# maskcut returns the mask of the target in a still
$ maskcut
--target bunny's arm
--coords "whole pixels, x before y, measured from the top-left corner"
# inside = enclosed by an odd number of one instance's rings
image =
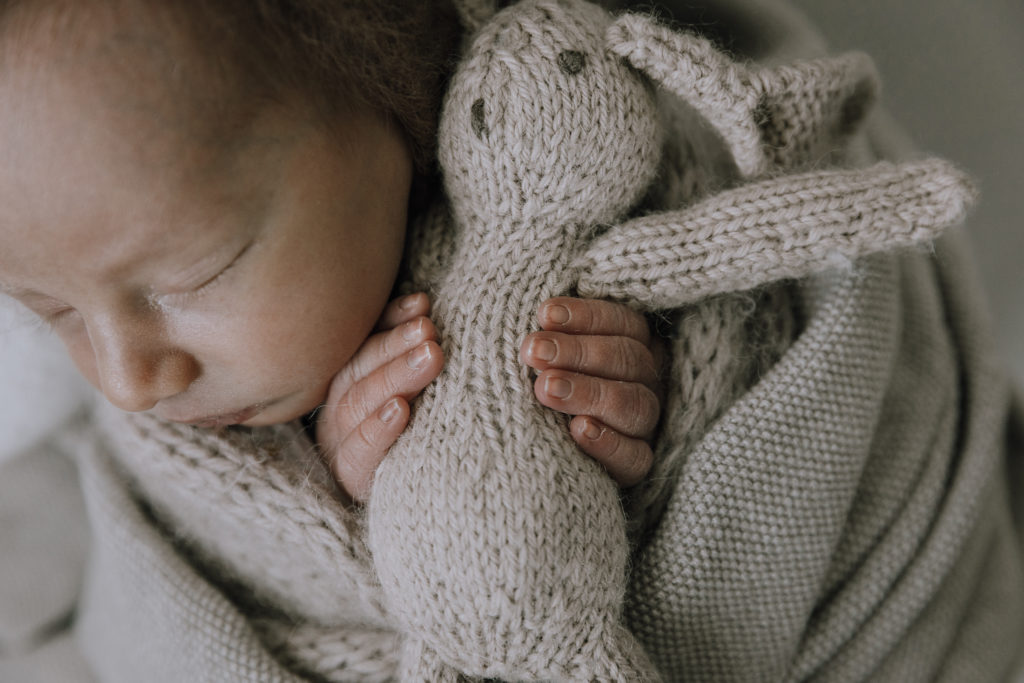
[[[927,242],[963,218],[976,193],[967,176],[944,160],[932,159],[897,165],[884,161],[866,169],[823,171],[770,179],[729,190],[682,210],[641,217],[615,227],[596,239],[578,261],[578,295],[633,301],[651,310],[678,307],[715,294],[751,289],[779,279],[803,277],[865,254]]]
[[[692,34],[677,32],[644,15],[626,14],[609,27],[606,38],[609,49],[672,93],[683,99],[714,127],[729,148],[742,178],[760,177],[773,167],[792,168],[817,161],[841,145],[860,125],[876,99],[879,88],[877,73],[869,56],[857,52],[774,67],[752,67],[732,59],[706,39]]]

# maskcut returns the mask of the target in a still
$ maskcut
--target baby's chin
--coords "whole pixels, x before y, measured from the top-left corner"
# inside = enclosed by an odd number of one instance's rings
[[[191,425],[199,428],[216,429],[232,426],[265,427],[290,422],[310,413],[323,404],[324,396],[317,392],[298,392],[274,399],[249,403],[246,407],[225,412],[188,412],[183,415],[175,411],[163,411],[158,407],[154,412],[163,419]],[[238,400],[235,405],[245,405],[244,400]]]
[[[236,421],[235,424],[248,427],[264,427],[291,422],[311,413],[324,404],[325,396],[320,394],[312,394],[307,396],[299,395],[294,395],[256,406],[258,410],[250,416],[241,416],[247,418],[243,421]]]

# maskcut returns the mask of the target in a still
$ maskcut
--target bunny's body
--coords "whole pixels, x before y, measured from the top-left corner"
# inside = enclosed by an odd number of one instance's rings
[[[482,676],[578,679],[596,675],[603,679],[640,680],[651,675],[641,651],[619,622],[625,585],[626,544],[624,522],[615,485],[593,461],[581,455],[569,437],[564,419],[535,402],[530,375],[519,359],[520,340],[535,327],[536,308],[544,299],[568,292],[574,281],[573,264],[597,225],[619,220],[651,184],[660,159],[661,138],[653,91],[602,45],[611,17],[595,6],[569,15],[559,3],[538,3],[507,28],[495,23],[475,40],[475,59],[460,70],[451,88],[442,128],[442,155],[456,228],[450,268],[434,291],[436,321],[448,357],[442,380],[426,390],[412,424],[377,475],[370,524],[381,581],[394,588],[409,629],[422,636],[446,663]],[[518,75],[549,90],[546,97],[508,87],[509,73]],[[616,84],[611,106],[591,94],[600,83]],[[575,627],[583,605],[592,628],[584,643]],[[437,632],[436,614],[448,613],[452,620]],[[454,558],[464,567],[449,581]],[[462,528],[457,538],[447,537],[443,530]],[[403,593],[410,585],[432,587]],[[617,133],[632,126],[631,136]]]

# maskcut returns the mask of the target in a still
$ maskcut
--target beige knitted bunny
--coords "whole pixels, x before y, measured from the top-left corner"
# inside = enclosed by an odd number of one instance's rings
[[[390,612],[406,632],[401,671],[403,681],[456,681],[468,676],[513,680],[654,681],[660,677],[621,620],[629,556],[624,515],[612,479],[574,446],[562,417],[538,404],[518,352],[541,300],[568,292],[617,298],[647,309],[676,307],[714,293],[752,288],[781,278],[798,277],[871,251],[928,240],[962,216],[972,192],[964,177],[942,162],[814,172],[740,185],[679,211],[624,220],[656,180],[666,142],[652,79],[685,100],[716,131],[732,154],[739,178],[753,178],[822,158],[856,128],[875,92],[871,64],[857,55],[759,71],[735,65],[703,39],[670,31],[640,16],[613,17],[584,0],[524,0],[483,22],[450,87],[441,123],[440,153],[453,221],[418,259],[435,260],[434,315],[445,348],[447,368],[419,399],[413,421],[377,472],[368,512],[368,540]]]

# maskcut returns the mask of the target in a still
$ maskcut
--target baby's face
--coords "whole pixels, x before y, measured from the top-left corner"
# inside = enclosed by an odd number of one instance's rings
[[[267,108],[245,125],[213,125],[199,115],[218,106],[203,81],[163,62],[167,54],[128,39],[73,58],[38,50],[35,60],[0,61],[0,283],[6,291],[51,324],[84,376],[115,405],[129,411],[149,410],[164,418],[210,426],[239,423],[254,426],[290,420],[313,409],[322,401],[332,378],[366,338],[387,301],[402,253],[411,165],[402,137],[374,115],[350,115],[340,131],[328,131],[292,108]]]

